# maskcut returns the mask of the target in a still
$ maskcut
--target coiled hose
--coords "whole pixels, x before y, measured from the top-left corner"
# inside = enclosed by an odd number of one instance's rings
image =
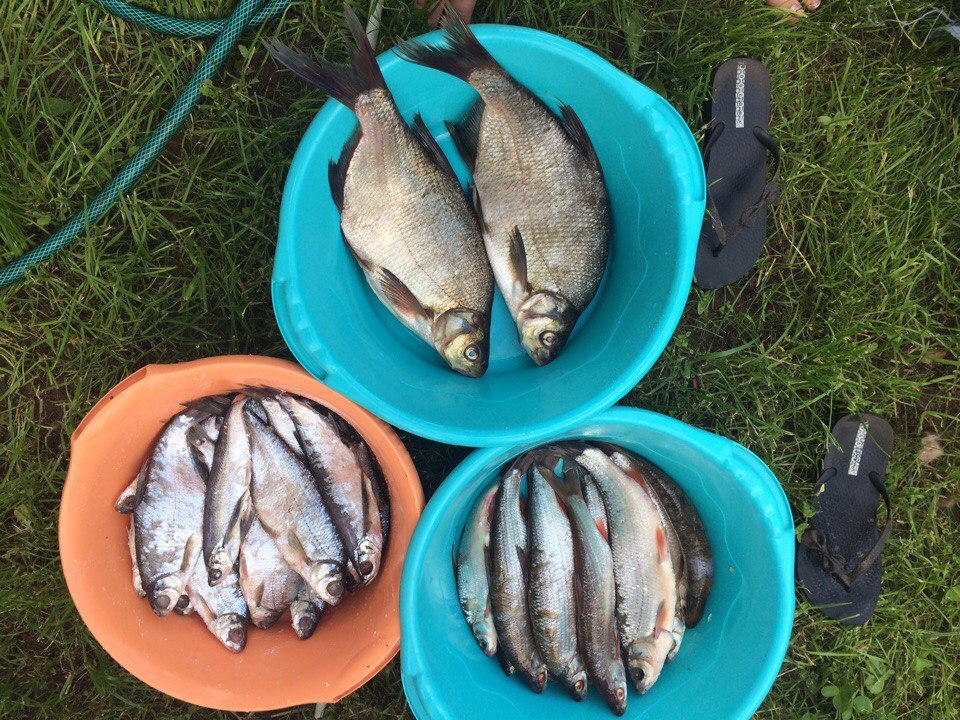
[[[202,84],[215,76],[244,30],[258,27],[283,13],[293,0],[240,0],[230,17],[213,20],[188,20],[161,15],[129,4],[121,0],[96,0],[109,12],[120,18],[161,34],[182,37],[216,37],[215,41],[188,82],[183,92],[144,144],[119,172],[84,210],[73,217],[49,238],[0,270],[0,288],[21,279],[29,268],[43,262],[72,242],[90,225],[98,220],[124,195],[129,191],[143,173],[155,160],[198,103]]]

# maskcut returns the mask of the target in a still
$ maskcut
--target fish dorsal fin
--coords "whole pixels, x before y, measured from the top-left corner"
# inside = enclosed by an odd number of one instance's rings
[[[265,581],[261,580],[255,589],[253,595],[254,604],[258,606],[262,604],[263,597],[265,590]]]
[[[444,171],[454,176],[455,174],[449,161],[444,154],[437,141],[427,127],[420,114],[416,112],[411,129],[413,135],[419,142],[430,158]]]
[[[519,284],[522,292],[527,292],[529,288],[527,265],[527,259],[522,236],[519,227],[514,225],[510,233],[509,261],[515,282]]]
[[[480,125],[485,104],[483,100],[478,98],[473,104],[461,122],[455,123],[449,121],[445,123],[453,141],[470,172],[474,171],[478,148]]]
[[[385,296],[401,314],[411,318],[415,318],[431,322],[433,315],[419,301],[410,289],[392,272],[386,268],[380,268],[377,274],[377,280]]]
[[[362,134],[362,128],[358,125],[345,144],[338,159],[330,162],[328,169],[328,176],[332,196],[338,211],[342,211],[346,173]]]
[[[489,228],[483,217],[482,207],[479,192],[474,184],[471,184],[468,189],[468,195],[482,233],[487,233]]]
[[[561,124],[568,135],[581,150],[588,160],[590,160],[597,168],[601,167],[592,143],[580,119],[571,106],[563,104],[559,107],[561,115]]]

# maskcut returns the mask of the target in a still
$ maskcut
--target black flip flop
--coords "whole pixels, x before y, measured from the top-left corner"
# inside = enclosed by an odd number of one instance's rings
[[[746,58],[738,58],[724,63],[716,71],[713,84],[714,90],[711,106],[711,123],[703,155],[707,182],[707,213],[702,226],[695,267],[695,284],[704,289],[719,288],[739,280],[756,264],[765,241],[767,206],[775,203],[779,196],[777,181],[780,164],[779,146],[768,134],[770,98],[770,76],[762,62]],[[773,179],[766,181],[768,152],[774,159]]]
[[[849,625],[862,625],[872,616],[881,590],[881,552],[890,535],[892,518],[890,498],[883,481],[894,440],[894,433],[889,423],[877,416],[865,414],[860,416],[849,415],[838,421],[831,432],[836,441],[825,458],[823,471],[817,483],[812,504],[816,512],[797,547],[796,573],[806,595],[825,615]],[[878,502],[882,497],[888,513],[885,526],[879,531],[876,517]]]

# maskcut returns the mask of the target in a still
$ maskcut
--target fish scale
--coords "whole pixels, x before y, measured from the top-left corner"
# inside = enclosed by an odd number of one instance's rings
[[[459,307],[482,309],[488,307],[492,299],[492,279],[476,223],[456,179],[432,163],[417,140],[413,138],[388,95],[382,91],[371,91],[356,110],[363,130],[346,175],[342,221],[343,231],[354,252],[365,262],[389,269],[409,288],[423,305],[438,312]],[[411,212],[411,207],[419,207],[421,212]]]
[[[575,699],[582,699],[586,695],[587,679],[584,665],[579,653],[576,621],[577,605],[574,590],[575,571],[571,525],[553,489],[535,466],[528,475],[530,528],[530,613],[536,645],[551,674],[562,682]]]
[[[187,411],[177,415],[166,425],[153,451],[141,500],[134,511],[135,542],[142,583],[157,615],[164,615],[173,609],[183,593],[187,578],[200,552],[200,536],[202,531],[205,484],[187,439],[187,431],[197,420],[195,412]]]
[[[517,87],[516,83],[500,72],[485,69],[474,72],[469,79],[485,102],[478,141],[478,154],[474,177],[481,199],[487,231],[483,234],[500,288],[511,286],[513,277],[506,265],[512,226],[519,227],[527,253],[528,277],[534,287],[561,293],[582,311],[593,297],[606,263],[609,222],[607,200],[600,171],[584,164],[583,155],[563,129],[556,116]],[[516,313],[521,298],[511,293],[505,295],[512,313]]]

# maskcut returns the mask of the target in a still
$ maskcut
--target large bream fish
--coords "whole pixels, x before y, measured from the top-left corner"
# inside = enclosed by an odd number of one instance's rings
[[[493,293],[493,278],[476,218],[451,167],[420,116],[416,115],[411,129],[402,118],[385,83],[372,48],[356,15],[347,7],[346,12],[352,38],[348,46],[351,62],[348,67],[310,58],[277,43],[266,45],[273,56],[297,74],[352,109],[361,124],[344,148],[338,161],[330,164],[329,177],[333,198],[341,214],[341,228],[347,245],[363,269],[373,291],[392,313],[417,335],[436,349],[453,369],[472,378],[483,376],[488,363],[490,311]]]
[[[600,163],[582,122],[570,106],[561,104],[559,116],[511,76],[488,53],[456,12],[447,12],[446,45],[401,44],[396,52],[410,61],[458,76],[473,86],[481,97],[460,125],[447,125],[475,180],[474,202],[494,276],[516,323],[524,349],[539,366],[551,362],[561,350],[580,316],[597,292],[607,261],[610,231],[610,208]]]

